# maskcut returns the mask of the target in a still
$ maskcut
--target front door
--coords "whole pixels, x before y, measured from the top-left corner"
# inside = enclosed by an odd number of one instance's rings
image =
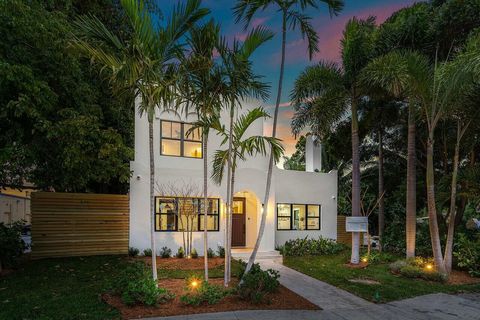
[[[244,247],[246,244],[246,223],[245,202],[245,198],[233,198],[232,215],[232,247]]]

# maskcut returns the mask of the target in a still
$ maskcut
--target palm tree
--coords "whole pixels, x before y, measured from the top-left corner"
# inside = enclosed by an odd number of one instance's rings
[[[437,124],[451,108],[458,105],[462,106],[461,99],[469,89],[473,88],[473,80],[476,75],[471,73],[480,70],[480,52],[477,39],[477,45],[463,56],[459,54],[452,62],[442,63],[436,62],[432,65],[428,58],[415,52],[392,52],[376,59],[373,65],[365,69],[365,78],[374,85],[381,84],[393,85],[398,89],[398,83],[402,82],[402,87],[407,88],[409,103],[416,103],[422,108],[427,126],[427,167],[426,171],[427,195],[427,207],[432,248],[435,264],[438,271],[445,274],[451,270],[451,257],[444,260],[440,240],[436,203],[434,173],[434,135]],[[454,218],[455,213],[456,169],[457,164],[454,159],[454,171],[452,179],[451,214],[453,215],[450,223],[446,249],[446,253],[451,254],[451,246],[453,246]],[[460,129],[457,134],[456,140],[459,144],[464,132]],[[376,68],[376,65],[387,66],[391,63],[396,67],[387,68]],[[401,81],[390,81],[392,78],[401,79]],[[390,91],[395,90],[391,86]],[[459,156],[456,149],[455,154]],[[450,264],[446,265],[446,261]]]
[[[219,50],[223,65],[222,64],[226,92],[225,93],[226,102],[228,106],[230,118],[229,127],[229,154],[231,154],[232,142],[232,131],[235,111],[247,97],[261,98],[265,101],[268,97],[268,93],[269,86],[260,81],[260,77],[253,74],[249,58],[258,47],[273,37],[273,33],[260,26],[255,28],[247,35],[246,39],[242,42],[234,40],[231,48],[229,48],[227,41],[223,39]],[[231,190],[231,173],[232,161],[229,156],[227,163],[227,207],[225,219],[225,264],[224,285],[227,286],[230,280],[231,268],[231,212],[233,197],[233,193]]]
[[[396,98],[405,102],[408,106],[407,160],[407,183],[406,206],[406,258],[415,257],[416,219],[416,156],[415,152],[416,116],[418,102],[422,95],[425,89],[422,80],[424,76],[420,73],[426,70],[417,69],[416,64],[421,62],[422,58],[415,54],[404,51],[394,51],[390,53],[374,59],[367,65],[363,71],[362,77],[366,87],[370,90],[375,90],[379,89],[384,91]]]
[[[220,26],[211,20],[200,26],[194,26],[188,36],[187,41],[190,51],[188,55],[182,61],[180,72],[182,78],[181,91],[181,98],[177,101],[177,105],[183,105],[185,111],[188,113],[191,107],[195,109],[198,119],[187,133],[190,134],[195,130],[201,129],[202,134],[203,148],[202,152],[203,160],[203,232],[205,280],[208,281],[208,258],[207,254],[208,246],[208,194],[208,136],[213,123],[218,120],[224,94],[224,85],[222,79],[222,69],[215,61],[214,55],[219,45]]]
[[[302,37],[307,39],[309,58],[311,59],[314,53],[319,51],[318,46],[318,36],[310,22],[311,18],[303,12],[311,8],[318,8],[318,2],[326,3],[331,15],[337,15],[343,8],[344,0],[242,0],[238,0],[234,8],[234,14],[236,18],[236,23],[243,20],[246,29],[257,12],[272,7],[276,8],[282,15],[282,30],[281,53],[280,72],[273,121],[272,137],[276,137],[276,131],[279,108],[282,92],[285,58],[285,53],[287,29],[295,30],[300,29]],[[248,273],[254,262],[263,236],[268,208],[268,204],[273,168],[273,153],[270,154],[266,185],[266,189],[263,203],[265,205],[255,246],[247,264],[245,273]]]
[[[357,108],[362,95],[359,76],[362,69],[369,60],[372,54],[373,40],[372,34],[375,28],[375,19],[371,17],[365,20],[360,20],[356,18],[349,20],[343,33],[342,46],[342,69],[334,63],[322,61],[315,66],[307,67],[296,80],[291,95],[292,101],[295,111],[291,126],[294,134],[299,134],[305,127],[309,127],[311,132],[322,139],[330,132],[334,125],[342,119],[349,108],[351,113],[352,161],[352,216],[361,216],[360,193],[360,171],[359,148],[358,119]],[[352,238],[352,247],[351,264],[359,264],[359,252],[360,240],[359,233],[353,233]]]
[[[223,179],[225,166],[231,161],[231,178],[227,182],[230,186],[229,190],[230,192],[229,199],[232,199],[235,192],[235,176],[238,160],[245,161],[247,156],[256,156],[257,154],[266,155],[270,149],[276,163],[284,153],[284,149],[279,139],[273,137],[259,136],[253,136],[247,137],[246,133],[248,129],[256,120],[270,117],[261,107],[250,110],[248,113],[240,115],[234,123],[232,127],[228,130],[218,122],[213,127],[223,138],[222,145],[228,144],[228,148],[223,150],[217,150],[214,156],[212,178],[217,184],[221,184]]]
[[[74,24],[77,33],[72,42],[72,46],[82,54],[89,57],[103,68],[100,69],[106,74],[113,89],[118,92],[134,92],[135,96],[141,98],[138,108],[140,113],[147,115],[149,127],[150,177],[150,200],[152,268],[153,280],[157,279],[156,261],[154,207],[154,193],[155,173],[153,140],[154,113],[160,105],[168,105],[174,96],[175,82],[174,72],[176,59],[183,49],[179,41],[197,21],[209,13],[207,9],[200,8],[200,0],[189,0],[184,4],[176,6],[164,26],[160,27],[153,22],[143,0],[120,0],[128,21],[132,29],[131,38],[123,40],[118,37],[112,32],[95,16],[86,16],[78,18]]]

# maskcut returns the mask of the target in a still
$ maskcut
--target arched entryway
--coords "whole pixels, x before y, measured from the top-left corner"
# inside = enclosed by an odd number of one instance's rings
[[[251,248],[254,246],[258,232],[257,223],[259,215],[260,204],[258,199],[254,193],[250,191],[241,191],[234,194],[232,210],[232,247],[241,248]]]

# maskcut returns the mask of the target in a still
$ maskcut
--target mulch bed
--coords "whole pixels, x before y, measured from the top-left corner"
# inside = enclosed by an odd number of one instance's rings
[[[204,261],[203,257],[193,258],[188,259],[184,258],[177,258],[173,257],[169,258],[165,258],[157,257],[157,267],[160,268],[172,270],[174,269],[189,270],[195,270],[204,268]],[[217,267],[224,264],[224,258],[215,257],[208,259],[208,263],[209,269]],[[151,265],[151,257],[140,256],[133,259],[143,261],[148,265]]]
[[[193,314],[219,312],[241,310],[290,310],[294,309],[299,310],[320,310],[317,306],[302,297],[282,286],[280,286],[278,291],[267,296],[268,303],[254,304],[240,299],[238,296],[232,295],[225,297],[220,303],[213,305],[208,305],[192,306],[183,304],[180,300],[180,296],[184,294],[185,279],[167,279],[159,281],[159,286],[168,289],[170,292],[175,294],[175,298],[167,303],[154,307],[139,305],[129,307],[124,304],[120,297],[107,294],[103,294],[102,298],[106,303],[119,310],[123,319],[134,319],[146,317],[161,316],[167,316]],[[223,279],[211,279],[210,283],[221,285],[223,284]],[[232,280],[232,285],[236,284]]]
[[[464,271],[452,270],[452,271],[449,276],[448,282],[446,283],[453,285],[460,285],[475,284],[480,283],[480,278],[471,277],[469,273]]]
[[[353,264],[349,262],[344,265],[346,267],[352,269],[363,269],[369,266],[368,262],[363,262],[361,261],[357,264]]]

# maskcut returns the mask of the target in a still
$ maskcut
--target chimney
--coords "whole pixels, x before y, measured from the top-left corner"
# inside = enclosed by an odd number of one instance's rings
[[[305,164],[306,172],[321,172],[322,168],[322,146],[320,141],[318,137],[314,135],[309,135],[306,137],[305,156]]]

